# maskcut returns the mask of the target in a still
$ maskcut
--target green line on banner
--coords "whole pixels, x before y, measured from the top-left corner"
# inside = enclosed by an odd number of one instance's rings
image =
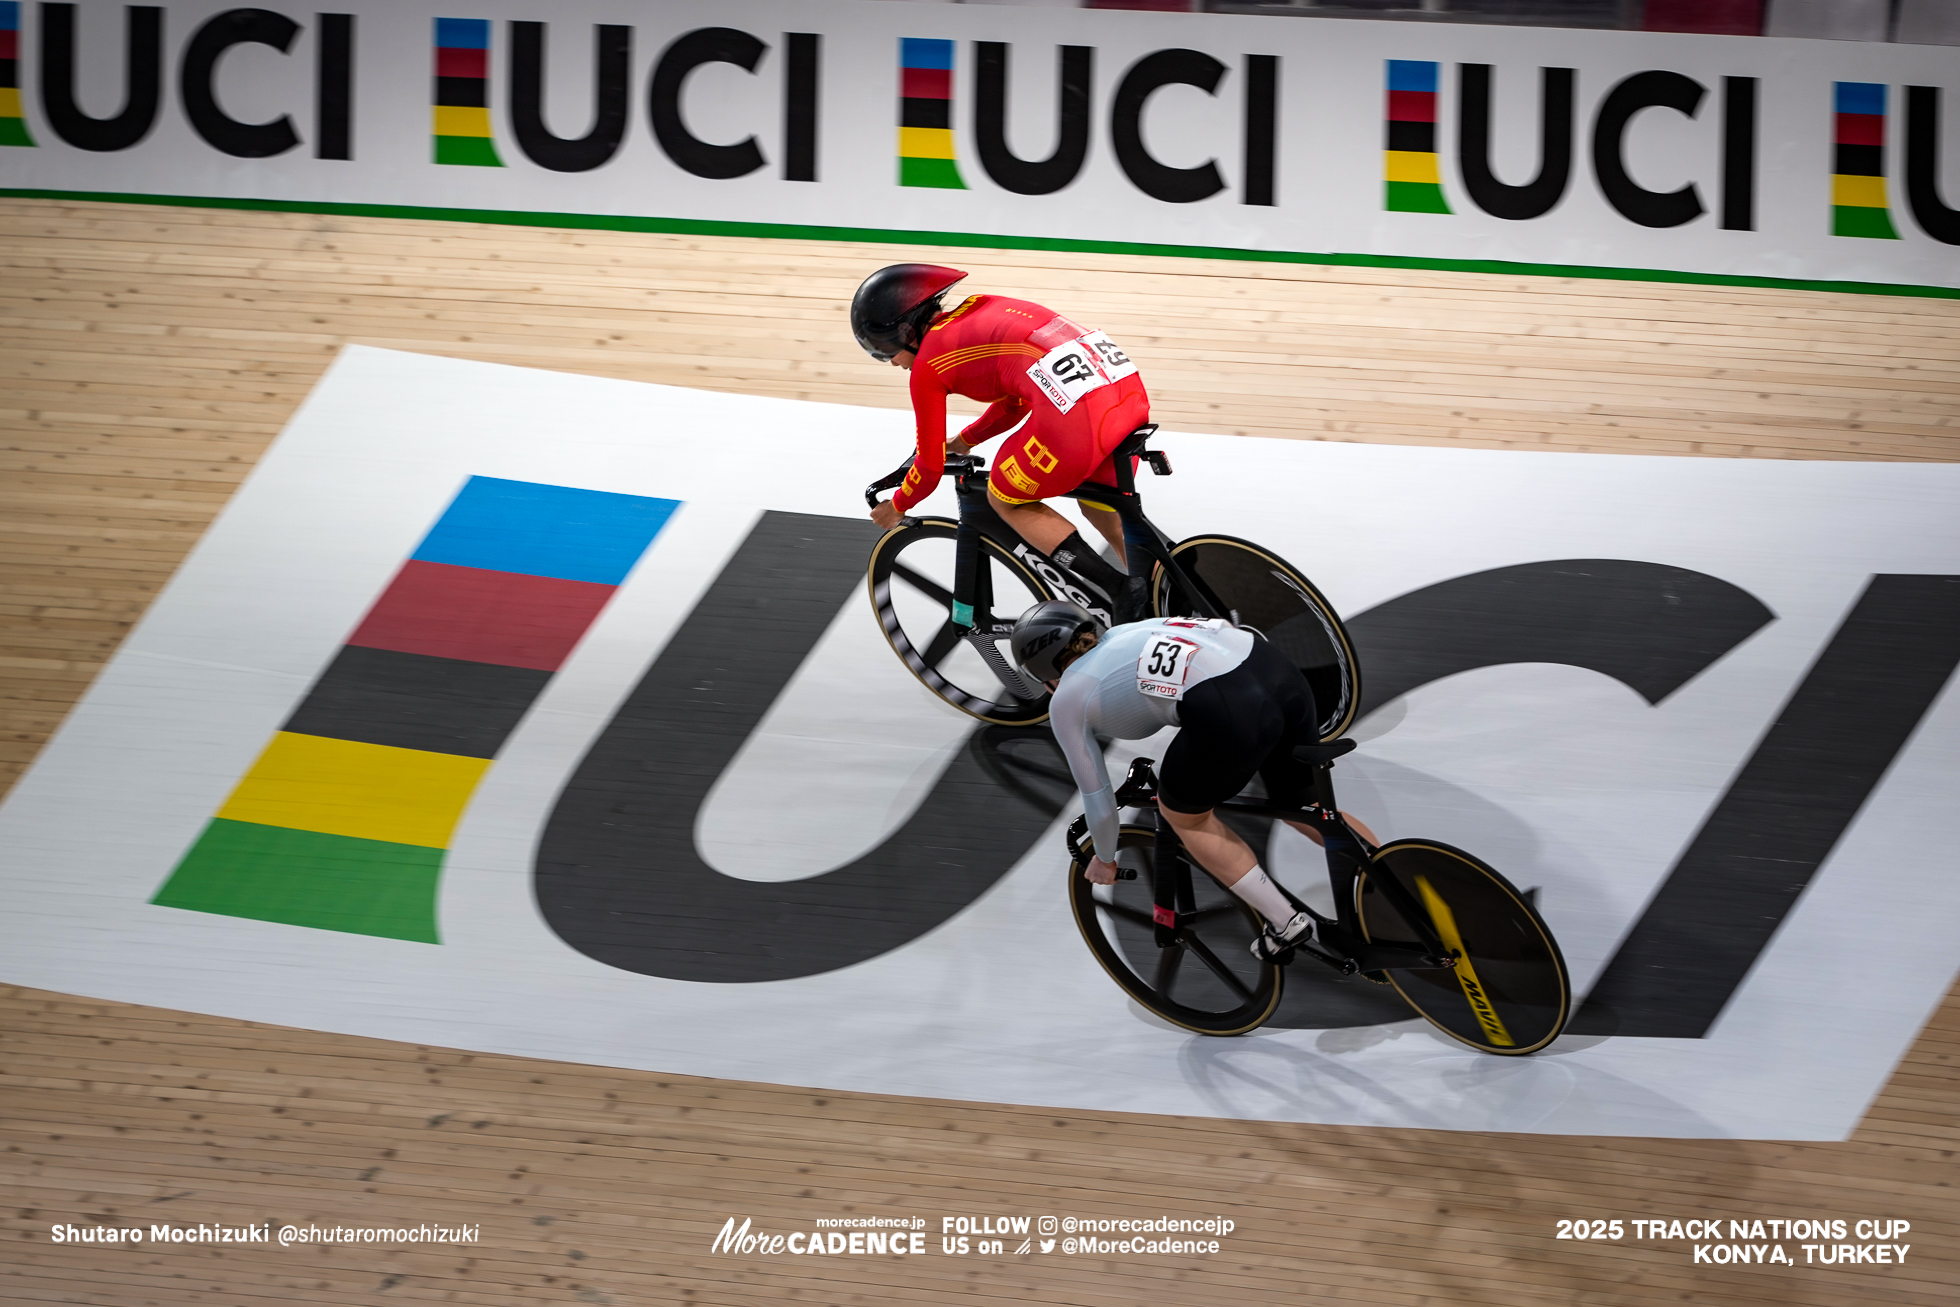
[[[1452,213],[1439,184],[1433,183],[1387,181],[1386,186],[1384,208],[1393,211],[1434,213],[1446,215]]]
[[[435,911],[437,882],[445,850],[220,819],[213,819],[152,900],[157,906],[433,944],[439,943]]]
[[[1325,266],[1463,272],[1503,275],[1712,285],[1931,298],[1960,299],[1960,287],[1702,273],[1689,271],[1325,252],[1307,252],[1057,238],[710,220],[371,204],[194,197],[0,187],[0,198],[27,198],[458,222],[665,234],[1117,254]]]
[[[953,159],[915,158],[901,156],[899,160],[900,168],[900,184],[904,186],[952,189],[967,189]]]
[[[1836,236],[1895,240],[1900,239],[1890,220],[1888,210],[1874,207],[1834,206],[1832,234]]]
[[[434,136],[434,162],[445,165],[503,167],[490,137]]]

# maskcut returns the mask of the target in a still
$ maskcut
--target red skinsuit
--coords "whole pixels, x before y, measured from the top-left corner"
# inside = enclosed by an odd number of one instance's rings
[[[1003,447],[990,475],[990,488],[1008,502],[1023,503],[1068,492],[1087,479],[1114,485],[1110,450],[1149,418],[1148,398],[1139,375],[1130,375],[1088,392],[1063,414],[1028,375],[1028,369],[1054,348],[1084,335],[1085,329],[1036,303],[984,294],[969,298],[929,326],[909,378],[916,423],[916,462],[892,502],[905,513],[935,490],[944,470],[947,394],[957,394],[990,404],[987,410],[959,434],[970,447],[1008,431],[1027,418],[1026,425]]]

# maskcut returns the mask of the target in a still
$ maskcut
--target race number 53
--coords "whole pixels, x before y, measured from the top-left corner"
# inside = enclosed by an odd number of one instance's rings
[[[1192,658],[1199,646],[1194,642],[1178,636],[1160,635],[1150,641],[1140,656],[1137,667],[1138,690],[1153,697],[1181,699],[1185,691]]]

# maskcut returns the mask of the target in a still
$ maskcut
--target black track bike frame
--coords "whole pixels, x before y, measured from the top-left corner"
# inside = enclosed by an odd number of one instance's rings
[[[988,475],[984,461],[974,456],[950,456],[945,469],[954,479],[959,508],[953,600],[971,607],[974,635],[987,640],[1005,639],[1012,632],[1013,619],[1004,621],[992,612],[993,597],[986,568],[982,567],[981,535],[990,537],[1007,552],[1054,570],[1090,595],[1102,595],[1101,589],[1026,542],[996,512],[987,498]],[[1173,607],[1188,608],[1201,618],[1235,618],[1209,586],[1186,571],[1172,555],[1170,540],[1145,517],[1134,481],[1133,460],[1144,459],[1158,476],[1172,474],[1167,455],[1144,447],[1157,428],[1153,423],[1130,433],[1111,454],[1117,483],[1114,487],[1087,481],[1065,496],[1114,510],[1131,529],[1125,532],[1126,541],[1137,540],[1146,554],[1163,568],[1171,583]],[[876,507],[880,491],[897,486],[911,469],[911,461],[866,489],[867,505]],[[1117,596],[1106,596],[1112,618]]]
[[[1308,913],[1316,923],[1314,938],[1291,947],[1281,960],[1305,953],[1345,976],[1361,971],[1450,968],[1456,963],[1425,910],[1392,874],[1375,875],[1373,885],[1422,941],[1415,945],[1367,940],[1356,911],[1354,885],[1372,857],[1373,847],[1354,832],[1340,812],[1331,783],[1331,763],[1315,763],[1313,805],[1302,809],[1233,801],[1219,804],[1213,811],[1311,824],[1322,836],[1337,915],[1330,919],[1279,886],[1294,909]],[[1150,868],[1155,942],[1160,949],[1188,941],[1183,922],[1195,909],[1191,858],[1156,802],[1157,783],[1151,759],[1137,758],[1114,797],[1118,807],[1148,809],[1156,834]],[[1087,817],[1078,817],[1067,832],[1071,852],[1080,859],[1086,854]],[[1133,870],[1119,872],[1123,879],[1135,878]]]

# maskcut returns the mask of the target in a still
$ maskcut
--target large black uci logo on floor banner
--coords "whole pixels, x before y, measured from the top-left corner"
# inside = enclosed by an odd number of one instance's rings
[[[1047,729],[976,728],[913,815],[882,844],[849,864],[805,880],[762,884],[724,876],[700,858],[693,833],[701,803],[860,581],[875,528],[853,519],[766,512],[579,764],[547,822],[536,862],[536,897],[553,931],[588,957],[639,974],[702,982],[739,983],[801,978],[865,961],[909,943],[973,902],[1025,855],[1074,797]],[[1704,1035],[1960,660],[1960,576],[1874,576],[1625,939],[1574,1022],[1574,1030],[1665,1037]],[[1701,572],[1626,560],[1558,560],[1466,575],[1396,598],[1350,620],[1366,675],[1364,714],[1437,679],[1474,668],[1520,662],[1570,663],[1616,678],[1656,705],[1774,618],[1746,591]],[[1326,1024],[1383,1020],[1364,1006]]]

